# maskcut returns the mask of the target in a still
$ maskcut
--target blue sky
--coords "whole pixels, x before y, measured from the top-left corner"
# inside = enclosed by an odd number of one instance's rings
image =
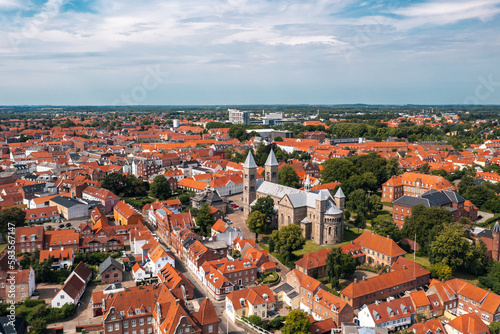
[[[89,105],[132,104],[333,104],[356,103],[383,104],[500,104],[500,0],[432,0],[426,1],[330,0],[118,0],[0,0],[0,105],[20,104]]]

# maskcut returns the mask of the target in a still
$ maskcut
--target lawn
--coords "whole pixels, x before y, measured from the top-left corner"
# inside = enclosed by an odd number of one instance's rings
[[[339,244],[331,245],[324,245],[322,246],[315,243],[311,240],[307,240],[303,248],[295,251],[294,250],[293,254],[300,257],[306,254],[317,251],[325,249],[329,249],[334,247],[338,247],[349,243],[360,235],[357,228],[352,228],[344,230],[344,242]],[[362,232],[362,230],[359,231]]]
[[[9,244],[1,244],[0,247],[0,253],[3,252],[3,251],[7,246]]]
[[[297,250],[292,253],[300,257],[300,256],[313,252],[325,249],[326,249],[332,248],[337,245],[330,245],[322,246],[315,243],[311,240],[307,240],[306,243],[302,249]]]
[[[478,277],[475,276],[471,274],[467,273],[458,272],[454,272],[453,275],[453,277],[461,279],[471,284],[476,284],[479,282]]]
[[[429,259],[426,257],[422,257],[416,256],[415,259],[416,262],[422,266],[427,269],[431,266]],[[413,254],[407,253],[405,256],[407,259],[414,260],[414,258]]]

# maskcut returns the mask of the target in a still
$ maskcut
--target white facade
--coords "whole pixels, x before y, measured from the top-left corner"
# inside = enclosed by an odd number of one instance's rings
[[[137,271],[133,272],[134,281],[138,282],[144,280],[146,277],[146,272],[141,268],[140,267]]]
[[[52,300],[50,305],[54,308],[59,308],[65,305],[66,304],[70,304],[72,303],[76,305],[77,301],[72,299],[66,292],[61,289]]]
[[[224,186],[213,188],[221,197],[232,196],[230,195],[238,194],[243,192],[243,180],[239,183],[235,183],[231,180],[229,180]]]
[[[168,263],[170,263],[175,269],[175,259],[169,256],[163,256],[165,257],[161,257],[155,262],[154,262],[150,260],[145,264],[145,268],[147,272],[151,274],[153,276],[157,276],[157,273]]]

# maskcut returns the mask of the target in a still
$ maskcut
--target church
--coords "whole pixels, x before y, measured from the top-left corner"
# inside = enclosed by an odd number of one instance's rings
[[[265,164],[264,179],[257,179],[257,167],[252,153],[249,152],[243,165],[244,171],[243,189],[244,209],[245,217],[248,217],[252,207],[258,198],[269,196],[273,199],[277,213],[278,225],[279,229],[293,223],[302,227],[304,237],[320,245],[327,245],[339,243],[343,241],[345,197],[340,187],[334,196],[327,190],[311,191],[311,185],[308,177],[303,190],[296,189],[278,184],[278,169],[279,165],[272,149]]]

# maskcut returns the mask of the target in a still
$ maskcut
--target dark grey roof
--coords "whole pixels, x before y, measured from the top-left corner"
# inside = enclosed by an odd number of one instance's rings
[[[120,263],[110,256],[108,256],[108,258],[103,262],[99,265],[99,274],[103,275],[102,274],[103,272],[112,265],[119,269],[120,270],[122,270],[122,266]]]
[[[294,290],[294,288],[290,285],[287,283],[285,283],[281,285],[274,289],[273,290],[274,293],[277,294],[282,291],[288,294],[289,292]]]
[[[40,192],[44,191],[46,184],[47,183],[35,183],[37,184],[23,186],[22,188],[24,192],[29,193],[36,192]]]
[[[68,208],[78,205],[88,205],[73,198],[60,196],[58,197],[53,198],[50,200],[57,204],[62,206]]]
[[[432,189],[422,194],[422,198],[426,198],[427,199],[431,202],[438,206],[441,206],[450,203],[461,203],[465,202],[465,199],[456,193],[452,191],[442,190],[444,191],[438,191],[434,189]]]
[[[479,237],[485,237],[490,239],[493,238],[492,231],[493,230],[485,229],[483,230],[479,233],[476,235]]]
[[[1,317],[0,318],[0,333],[3,334],[22,334],[27,333],[27,324],[24,317],[15,317],[15,319],[13,323],[5,316]]]
[[[473,181],[476,186],[479,186],[486,182],[487,182],[487,181],[481,178],[477,179],[476,179]]]
[[[431,207],[432,206],[436,206],[436,205],[425,198],[416,197],[405,195],[394,201],[393,200],[393,204],[405,206],[410,207],[412,207],[416,205],[422,204],[427,208]]]

